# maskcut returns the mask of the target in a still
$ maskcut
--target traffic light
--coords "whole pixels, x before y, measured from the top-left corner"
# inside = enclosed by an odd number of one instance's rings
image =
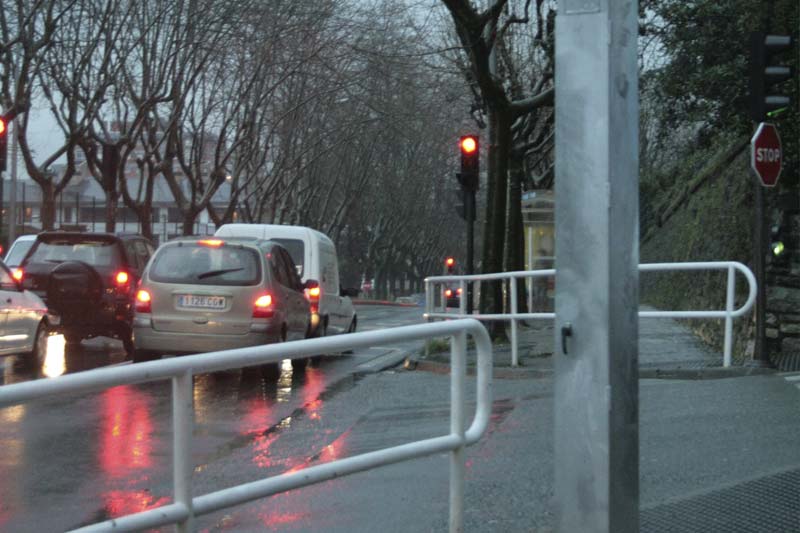
[[[466,135],[460,137],[459,147],[461,156],[461,172],[457,176],[462,188],[469,191],[477,191],[479,187],[479,137],[476,135]]]
[[[794,42],[791,36],[783,35],[770,35],[760,32],[752,32],[750,36],[750,112],[752,120],[757,123],[764,122],[769,118],[773,118],[790,105],[790,96],[779,94],[773,94],[773,87],[791,78],[794,73],[791,67],[770,64],[773,56],[791,48]]]
[[[445,261],[445,263],[446,269],[448,274],[452,274],[454,273],[455,265],[455,259],[452,257],[447,257]]]
[[[785,253],[785,246],[782,229],[778,223],[770,227],[770,251],[775,259],[779,258]]]
[[[5,117],[0,116],[0,172],[6,171],[7,165],[7,147],[8,131],[7,122]]]

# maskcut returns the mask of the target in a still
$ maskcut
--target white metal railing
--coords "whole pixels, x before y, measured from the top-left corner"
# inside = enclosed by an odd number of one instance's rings
[[[0,386],[0,408],[43,398],[52,399],[58,395],[102,390],[119,385],[166,380],[172,380],[173,418],[173,479],[174,503],[84,527],[73,531],[136,531],[174,524],[179,531],[194,531],[195,517],[260,498],[381,466],[450,451],[450,532],[462,531],[465,470],[465,447],[477,442],[488,426],[491,406],[492,347],[488,333],[481,323],[473,319],[451,321],[400,327],[374,331],[186,356],[124,366],[104,368],[42,380]],[[451,413],[449,434],[408,443],[330,462],[193,497],[191,489],[193,469],[190,450],[193,426],[193,374],[244,367],[319,354],[444,336],[451,336]],[[465,430],[466,334],[473,338],[477,347],[476,410],[470,426]]]
[[[520,278],[531,279],[554,276],[556,269],[535,270],[473,275],[429,277],[425,279],[426,295],[426,304],[424,316],[427,320],[470,317],[480,320],[495,321],[510,321],[511,331],[512,366],[519,366],[517,325],[519,320],[554,319],[556,315],[552,312],[526,313],[519,313],[517,302],[517,285]],[[751,309],[755,301],[757,288],[755,277],[748,267],[739,262],[729,261],[713,262],[659,263],[639,264],[639,272],[697,270],[727,270],[726,304],[724,310],[646,311],[639,311],[639,318],[720,318],[725,320],[724,331],[723,366],[730,367],[732,357],[733,319],[741,316]],[[468,314],[466,307],[468,283],[493,280],[508,280],[510,312],[499,314]],[[446,285],[458,282],[461,290],[460,306],[458,312],[447,312],[444,290]],[[740,271],[748,282],[749,290],[747,299],[741,307],[734,309],[735,301],[735,272]],[[435,305],[436,285],[440,285],[440,306]]]

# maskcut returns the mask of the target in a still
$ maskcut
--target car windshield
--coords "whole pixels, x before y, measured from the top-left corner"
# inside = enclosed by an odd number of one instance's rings
[[[201,285],[221,285],[236,286],[255,285],[261,281],[258,256],[254,250],[237,246],[229,246],[211,247],[194,243],[182,243],[177,245],[166,246],[157,251],[149,270],[149,278],[155,282]]]
[[[304,241],[297,239],[283,239],[275,238],[270,240],[278,243],[288,251],[294,263],[295,263],[298,275],[302,277],[304,269],[303,265],[304,263]]]
[[[5,258],[5,263],[11,267],[19,265],[24,257],[33,245],[35,241],[33,240],[20,240],[15,242],[9,250]]]
[[[29,259],[29,263],[41,263],[45,262],[54,263],[61,263],[67,261],[80,261],[95,266],[110,266],[121,263],[117,243],[109,241],[88,241],[80,242],[70,241],[60,241],[40,242]]]

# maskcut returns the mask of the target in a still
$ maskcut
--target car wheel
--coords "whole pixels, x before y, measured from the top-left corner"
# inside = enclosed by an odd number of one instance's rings
[[[135,350],[133,338],[133,334],[132,330],[129,326],[125,325],[121,325],[118,330],[117,334],[123,344],[123,347],[126,353],[126,357],[131,357],[135,354]]]
[[[160,358],[160,354],[156,352],[149,350],[134,349],[132,352],[132,359],[134,363],[152,361]]]
[[[65,343],[68,345],[73,345],[71,346],[79,345],[82,339],[81,335],[71,333],[64,332]]]
[[[33,347],[31,353],[31,362],[34,364],[41,365],[45,362],[47,354],[47,342],[50,335],[50,328],[46,321],[42,320],[38,326],[35,335]]]
[[[271,381],[279,378],[281,371],[281,362],[273,362],[271,363],[267,363],[260,365],[261,374],[264,379]],[[287,331],[285,326],[284,326],[279,337],[276,342],[281,343],[286,342],[287,336]]]

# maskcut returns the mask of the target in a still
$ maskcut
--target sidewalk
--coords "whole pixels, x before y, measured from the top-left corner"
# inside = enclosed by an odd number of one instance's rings
[[[739,366],[723,367],[723,356],[721,350],[717,352],[704,344],[682,323],[674,319],[656,318],[642,318],[639,324],[639,377],[644,378],[710,379],[769,373],[774,373],[772,369]],[[518,325],[518,367],[512,367],[512,352],[509,340],[493,345],[494,376],[498,378],[550,377],[554,371],[553,358],[555,338],[552,320],[533,320]],[[412,355],[406,365],[420,370],[448,373],[450,353],[447,351],[428,355]],[[471,349],[468,353],[468,370],[475,368],[475,352]],[[510,340],[510,324],[506,324],[506,332]]]

